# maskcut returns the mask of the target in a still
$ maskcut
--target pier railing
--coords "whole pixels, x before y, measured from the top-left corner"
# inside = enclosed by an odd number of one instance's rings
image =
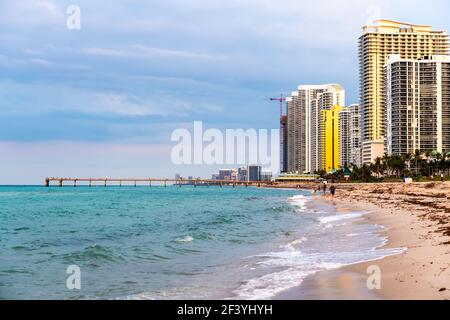
[[[105,188],[109,185],[117,185],[121,187],[124,184],[130,184],[136,187],[145,183],[151,187],[153,183],[158,184],[162,184],[165,188],[169,185],[175,185],[180,187],[189,185],[194,187],[199,186],[234,186],[232,187],[241,186],[257,186],[257,187],[274,185],[272,181],[245,181],[223,180],[201,179],[179,179],[157,178],[73,178],[51,177],[47,177],[44,182],[46,187],[55,186],[63,187],[67,183],[75,188],[79,185],[92,186],[94,185],[98,186],[100,182]]]

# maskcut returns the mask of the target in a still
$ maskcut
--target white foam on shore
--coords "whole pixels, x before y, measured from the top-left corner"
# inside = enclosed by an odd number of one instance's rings
[[[298,207],[298,211],[305,211],[306,209],[306,204],[311,200],[309,197],[302,195],[296,195],[294,196],[289,198],[289,200],[291,203],[293,205],[297,207]]]
[[[359,218],[365,215],[365,213],[349,213],[347,214],[342,214],[329,216],[323,217],[318,218],[320,224],[324,224],[327,225],[333,222],[337,222],[338,221],[352,219]]]
[[[364,235],[372,234],[372,232],[363,232],[361,233],[350,233],[345,236],[350,237],[355,237],[359,236]]]
[[[297,246],[307,241],[308,239],[305,237],[301,237],[303,238],[297,239],[287,244],[279,246],[282,248],[290,250],[295,250],[295,246]]]
[[[305,278],[321,271],[337,269],[345,266],[372,261],[380,260],[386,257],[403,253],[406,249],[405,248],[383,249],[376,250],[379,247],[359,252],[344,252],[335,256],[331,253],[326,253],[309,255],[305,255],[300,251],[293,251],[275,252],[264,256],[269,259],[258,263],[264,267],[275,268],[284,267],[284,270],[267,274],[247,281],[233,292],[238,299],[253,300],[268,300],[283,292],[301,285]],[[341,263],[336,261],[341,259]]]
[[[286,270],[265,275],[261,277],[247,281],[237,290],[235,292],[239,299],[252,300],[266,300],[274,297],[275,295],[294,287],[300,285],[303,280],[308,276],[320,270],[319,268],[315,270],[303,270],[296,268],[288,268]]]

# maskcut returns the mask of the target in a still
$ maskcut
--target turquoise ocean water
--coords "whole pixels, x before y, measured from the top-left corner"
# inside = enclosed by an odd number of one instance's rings
[[[401,252],[395,249],[378,249],[387,241],[376,234],[382,227],[358,222],[366,212],[341,211],[329,202],[314,199],[308,192],[251,188],[185,187],[91,187],[5,187],[0,187],[0,299],[222,299],[226,298],[269,299],[276,294],[300,284],[305,277],[315,272],[361,261],[374,259]],[[67,269],[71,265],[78,265],[81,271],[81,290],[70,290],[66,287]]]

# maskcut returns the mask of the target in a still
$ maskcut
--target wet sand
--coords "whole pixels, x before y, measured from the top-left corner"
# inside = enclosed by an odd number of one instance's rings
[[[323,271],[306,278],[299,287],[294,288],[284,292],[276,296],[275,300],[380,300],[381,296],[375,291],[368,290],[366,286],[366,277],[362,273],[343,269],[335,269],[337,270]]]

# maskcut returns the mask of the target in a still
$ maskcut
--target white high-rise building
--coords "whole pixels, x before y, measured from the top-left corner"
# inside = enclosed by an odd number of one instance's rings
[[[339,167],[350,166],[350,112],[347,107],[339,112],[339,152]]]
[[[361,141],[362,143],[361,134],[361,117],[360,108],[359,104],[353,104],[348,107],[349,113],[349,140],[350,138],[349,165],[353,164],[361,168],[362,162],[362,146]]]
[[[399,55],[390,55],[385,68],[385,99],[387,131],[386,144],[387,154],[405,155],[403,154],[413,153],[417,150],[426,151],[436,151],[440,153],[450,152],[450,56],[434,56],[421,59],[404,59]]]

